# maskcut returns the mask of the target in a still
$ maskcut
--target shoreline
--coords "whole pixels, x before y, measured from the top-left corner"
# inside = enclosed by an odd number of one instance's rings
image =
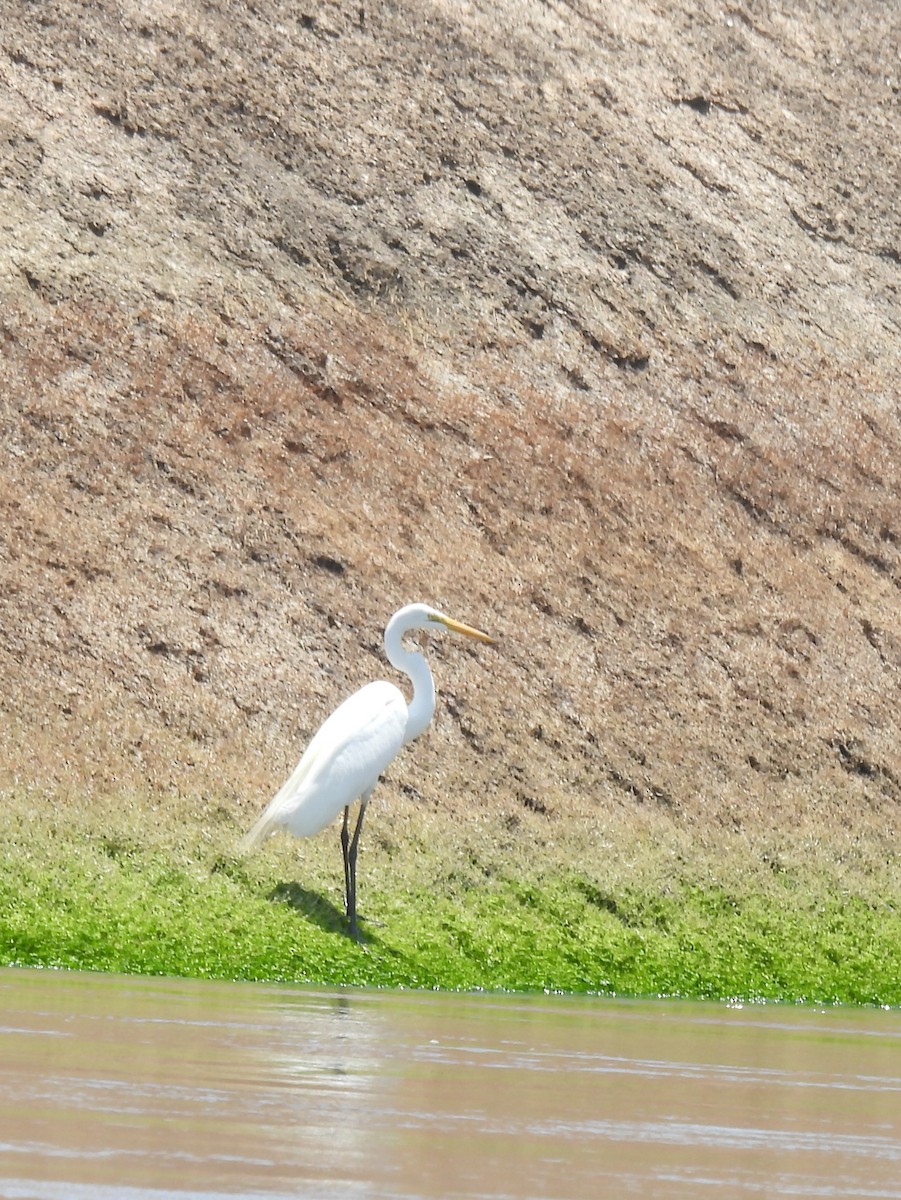
[[[857,841],[853,864],[841,830],[820,831],[818,853],[811,859],[809,839],[785,837],[780,847],[762,830],[716,848],[693,845],[691,831],[658,824],[651,839],[615,819],[574,821],[551,845],[537,820],[514,829],[495,819],[464,826],[451,815],[405,810],[379,813],[361,849],[360,874],[363,944],[352,943],[345,932],[337,827],[302,843],[277,835],[249,859],[236,853],[241,830],[225,806],[181,803],[112,809],[102,802],[35,807],[28,793],[6,792],[2,808],[3,867],[0,888],[0,954],[4,965],[60,967],[121,973],[316,985],[531,992],[825,1004],[900,1006],[901,892],[884,845]],[[590,860],[600,832],[611,853],[606,871]]]

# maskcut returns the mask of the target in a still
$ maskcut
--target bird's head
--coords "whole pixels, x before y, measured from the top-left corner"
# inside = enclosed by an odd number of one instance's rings
[[[449,617],[435,609],[429,609],[428,620],[432,623],[436,623],[453,632],[461,634],[492,645],[496,640],[489,635],[473,627]]]
[[[436,627],[441,627],[491,645],[496,639],[481,631],[454,619],[426,604],[418,603],[408,605],[396,612],[389,622],[388,629],[394,631],[401,636],[414,630],[436,631]]]

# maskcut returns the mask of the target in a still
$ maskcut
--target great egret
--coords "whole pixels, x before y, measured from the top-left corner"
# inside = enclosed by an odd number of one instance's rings
[[[356,865],[360,832],[368,800],[382,773],[403,746],[422,734],[432,719],[435,708],[435,690],[430,668],[421,653],[403,648],[403,637],[411,631],[444,628],[489,643],[495,640],[486,634],[449,617],[426,604],[411,604],[395,612],[385,628],[384,643],[390,665],[407,674],[413,685],[413,698],[408,706],[400,688],[385,680],[370,682],[346,699],[324,722],[313,737],[295,769],[241,843],[244,850],[252,850],[280,825],[298,837],[310,836],[322,830],[343,810],[341,840],[344,862],[347,918],[351,935],[357,939],[356,888]],[[349,833],[349,808],[358,799],[361,805],[352,837]]]

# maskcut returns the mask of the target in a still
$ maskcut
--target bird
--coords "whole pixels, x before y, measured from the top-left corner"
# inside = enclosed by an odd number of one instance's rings
[[[416,629],[432,632],[446,629],[491,645],[496,639],[422,602],[402,606],[388,621],[384,634],[385,653],[391,666],[410,677],[413,693],[409,704],[400,688],[385,679],[370,682],[348,697],[327,718],[313,736],[293,772],[240,843],[243,851],[250,852],[278,827],[284,827],[297,838],[312,836],[326,827],[344,810],[340,837],[344,863],[346,914],[350,936],[359,941],[356,901],[356,868],[360,835],[367,804],[380,777],[402,748],[423,733],[433,718],[436,702],[435,686],[429,665],[421,652],[405,648],[403,638]],[[360,806],[352,836],[350,832],[350,810],[357,800]]]

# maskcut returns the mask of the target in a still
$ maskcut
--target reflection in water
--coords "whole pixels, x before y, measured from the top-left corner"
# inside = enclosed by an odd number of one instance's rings
[[[211,1200],[215,1197],[617,1197],[779,1196],[901,1197],[901,1013],[551,998],[506,998],[370,992],[329,993],[283,988],[0,970],[0,1195],[11,1200]]]

